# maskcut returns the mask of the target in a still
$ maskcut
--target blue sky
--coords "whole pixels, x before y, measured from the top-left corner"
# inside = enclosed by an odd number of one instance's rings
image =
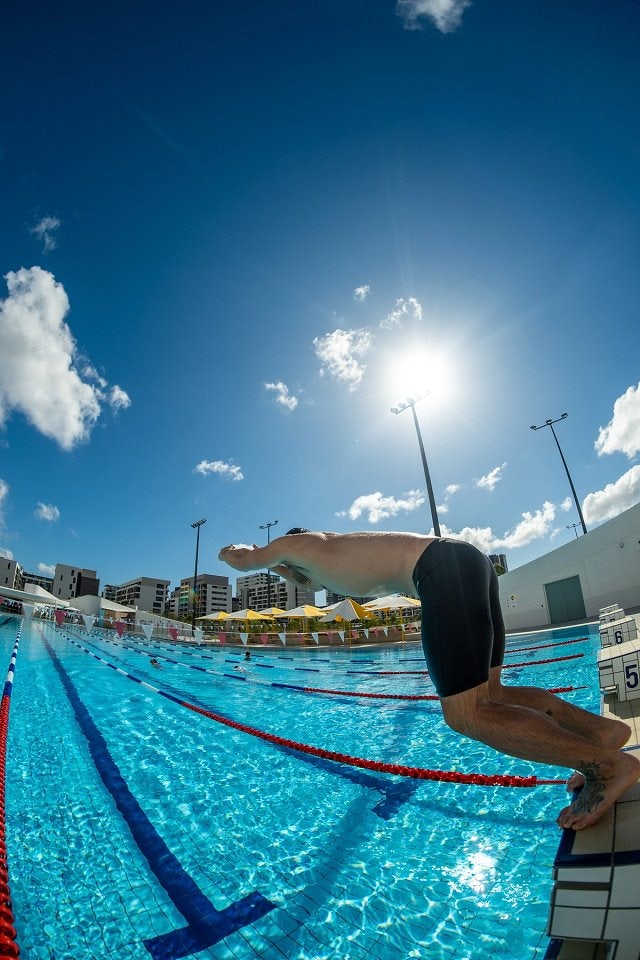
[[[273,536],[297,525],[326,530],[431,530],[431,519],[411,412],[390,413],[399,401],[431,391],[417,406],[443,532],[463,536],[489,552],[505,552],[511,569],[573,538],[578,517],[552,435],[528,427],[569,413],[556,428],[589,528],[640,500],[640,359],[638,321],[640,13],[637,3],[419,0],[340,0],[209,3],[27,3],[4,10],[0,137],[0,550],[31,571],[52,571],[56,561],[96,569],[103,585],[143,575],[176,581],[193,573],[196,519],[202,518],[199,571],[234,575],[216,559],[218,548],[229,542],[265,542],[260,526],[278,520]]]

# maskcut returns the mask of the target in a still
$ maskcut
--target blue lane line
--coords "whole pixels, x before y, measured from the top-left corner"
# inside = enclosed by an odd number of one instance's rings
[[[43,640],[53,661],[81,729],[87,740],[93,761],[104,784],[111,794],[136,843],[158,881],[168,894],[175,907],[187,922],[187,927],[144,941],[145,947],[155,960],[173,960],[208,948],[242,927],[257,920],[277,907],[256,890],[219,912],[183,868],[150,821],[127,785],[109,751],[108,746],[81,699],[71,679],[48,642]]]

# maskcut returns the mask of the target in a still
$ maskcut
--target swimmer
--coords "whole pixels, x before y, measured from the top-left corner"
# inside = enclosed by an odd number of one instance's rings
[[[162,667],[156,658],[151,658],[150,663],[151,666],[158,668]]]
[[[581,830],[592,825],[640,778],[640,761],[620,749],[631,734],[626,724],[584,710],[538,687],[503,686],[501,678],[505,644],[505,630],[500,606],[497,575],[490,560],[468,542],[406,533],[361,532],[342,534],[294,529],[263,547],[230,545],[221,549],[218,558],[241,572],[268,568],[291,582],[353,596],[379,596],[391,592],[417,594],[422,604],[422,643],[427,666],[439,696],[445,722],[453,730],[505,754],[530,761],[575,769],[585,779],[580,793],[560,813],[556,821],[561,828]]]

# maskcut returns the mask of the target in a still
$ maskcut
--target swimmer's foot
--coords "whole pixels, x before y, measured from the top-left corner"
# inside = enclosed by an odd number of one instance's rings
[[[620,753],[611,767],[611,772],[605,776],[601,764],[593,764],[586,768],[586,776],[583,788],[572,804],[562,810],[556,821],[561,828],[567,829],[582,830],[596,823],[621,795],[640,778],[640,761],[630,754]]]
[[[614,749],[619,749],[627,743],[631,736],[632,731],[630,726],[624,722],[611,718],[607,718],[607,726],[604,731],[598,738],[598,743],[603,746]],[[567,791],[571,793],[582,788],[585,783],[585,778],[583,774],[576,770],[568,779],[566,787]]]

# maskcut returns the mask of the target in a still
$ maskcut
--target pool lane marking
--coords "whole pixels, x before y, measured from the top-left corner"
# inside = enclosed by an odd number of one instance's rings
[[[20,953],[15,926],[15,919],[12,907],[6,844],[6,811],[5,800],[7,739],[15,668],[23,621],[19,625],[7,673],[0,704],[0,953],[7,957],[18,957]]]
[[[361,691],[349,691],[324,688],[317,688],[275,681],[271,682],[248,677],[240,673],[220,673],[211,669],[191,664],[186,664],[172,658],[165,657],[160,654],[160,659],[170,663],[210,674],[214,676],[243,681],[252,684],[308,694],[314,694],[352,697],[371,700],[428,701],[439,701],[440,697],[436,694],[392,694]],[[102,637],[104,642],[151,657],[151,653],[114,640]],[[585,687],[564,686],[566,687],[549,688],[549,692],[558,694],[574,691]],[[104,660],[106,664],[126,675],[126,672]],[[226,662],[242,664],[244,660],[224,660]],[[144,681],[140,680],[140,684],[156,690]]]
[[[502,664],[502,669],[506,669],[522,667],[543,665],[581,658],[585,655],[581,653],[558,657],[517,663]],[[350,675],[384,676],[395,675],[422,675],[430,673],[426,670],[420,671],[401,670],[403,671],[358,671],[350,670],[345,672]]]
[[[246,925],[254,922],[277,907],[256,890],[219,911],[201,891],[193,879],[184,869],[151,822],[128,786],[110,752],[106,742],[53,648],[43,636],[44,644],[52,659],[80,727],[87,741],[92,759],[105,786],[112,796],[135,841],[157,880],[167,893],[176,909],[187,922],[187,927],[143,941],[154,960],[169,960],[206,949]],[[144,686],[151,686],[139,681]]]
[[[97,660],[105,664],[138,684],[175,703],[216,722],[275,745],[351,766],[389,773],[393,775],[424,780],[471,784],[482,786],[498,786],[526,788],[542,785],[566,785],[566,779],[545,779],[533,776],[469,774],[376,761],[315,747],[272,734],[231,719],[157,688],[111,663],[69,637],[69,641]]]

